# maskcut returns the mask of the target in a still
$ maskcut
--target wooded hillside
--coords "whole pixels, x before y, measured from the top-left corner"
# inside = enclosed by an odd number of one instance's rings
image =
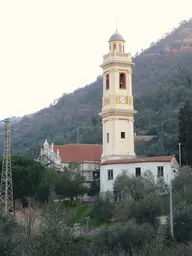
[[[136,116],[135,129],[137,133],[142,134],[158,135],[158,138],[146,143],[147,147],[140,143],[137,148],[137,153],[150,155],[151,154],[159,154],[174,153],[174,149],[177,138],[177,119],[178,111],[184,102],[192,96],[191,84],[192,56],[192,20],[186,22],[182,22],[181,25],[156,43],[152,43],[151,47],[142,52],[133,59],[135,65],[133,71],[133,90],[135,97],[135,109],[139,112]],[[101,109],[102,87],[102,77],[98,77],[96,81],[91,84],[77,90],[70,94],[65,94],[53,104],[49,108],[43,109],[31,116],[25,116],[17,123],[13,125],[13,135],[12,144],[14,153],[30,157],[35,157],[39,152],[40,146],[43,142],[45,138],[58,144],[73,143],[77,141],[77,128],[79,126],[80,142],[85,143],[101,143],[101,126],[98,114]],[[2,150],[2,137],[1,139],[0,149]],[[161,148],[154,145],[158,145],[162,144]]]

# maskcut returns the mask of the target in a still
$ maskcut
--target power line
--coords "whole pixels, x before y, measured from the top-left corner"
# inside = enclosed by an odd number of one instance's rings
[[[4,121],[4,150],[3,154],[2,171],[1,176],[0,195],[0,209],[5,213],[3,214],[7,214],[10,212],[14,212],[13,195],[12,177],[11,162],[11,127],[10,118],[8,118],[2,121]]]

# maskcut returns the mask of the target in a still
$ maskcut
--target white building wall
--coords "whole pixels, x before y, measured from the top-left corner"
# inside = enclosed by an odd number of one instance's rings
[[[80,162],[79,165],[79,169],[82,173],[82,174],[85,178],[85,182],[88,182],[93,181],[93,171],[98,170],[96,169],[100,169],[100,163],[96,162]],[[69,166],[70,162],[63,162],[62,164],[63,168]]]
[[[143,175],[145,171],[150,170],[154,175],[155,180],[157,180],[158,166],[163,166],[164,177],[165,183],[169,184],[171,179],[173,179],[173,178],[177,172],[177,164],[173,169],[172,165],[174,165],[170,162],[147,162],[143,163],[137,163],[119,164],[101,165],[100,168],[100,192],[114,191],[113,190],[113,185],[116,178],[121,173],[126,170],[127,175],[135,175],[135,168],[140,167],[141,169],[141,175]],[[113,170],[113,180],[108,180],[108,172],[109,168]]]

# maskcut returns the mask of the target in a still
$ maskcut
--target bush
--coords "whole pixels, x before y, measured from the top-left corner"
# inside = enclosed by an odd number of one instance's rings
[[[112,218],[114,211],[115,207],[115,203],[111,200],[110,195],[106,195],[105,198],[101,197],[97,197],[94,203],[94,207],[92,212],[92,216],[93,216],[98,220],[101,222],[108,221]]]
[[[192,205],[187,205],[182,204],[178,205],[175,211],[174,222],[174,235],[175,239],[179,242],[183,242],[190,241],[192,240]]]
[[[131,253],[132,249],[141,248],[145,245],[149,245],[153,239],[155,239],[157,234],[156,230],[151,226],[149,224],[137,225],[135,221],[134,220],[130,220],[126,225],[121,225],[117,224],[109,228],[103,232],[100,236],[98,241],[101,246],[101,244],[103,245],[109,247],[107,248],[117,249],[117,248],[126,250],[126,251]]]

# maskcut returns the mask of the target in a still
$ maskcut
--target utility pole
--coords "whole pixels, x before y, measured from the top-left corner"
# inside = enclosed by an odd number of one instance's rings
[[[3,154],[2,171],[1,176],[0,195],[0,209],[4,212],[2,213],[7,214],[10,212],[14,212],[13,197],[12,175],[11,164],[11,127],[10,118],[8,118],[4,120],[4,150]]]
[[[174,237],[173,222],[173,205],[172,190],[172,180],[170,180],[170,228],[171,236]]]
[[[90,217],[88,216],[85,217],[85,218],[87,222],[87,232],[89,228],[89,221]]]
[[[77,127],[77,145],[79,142],[79,127]]]
[[[181,168],[181,143],[179,143],[179,164]]]
[[[77,144],[81,143],[80,142],[81,134],[79,134],[79,130],[80,130],[78,125],[77,130]]]

